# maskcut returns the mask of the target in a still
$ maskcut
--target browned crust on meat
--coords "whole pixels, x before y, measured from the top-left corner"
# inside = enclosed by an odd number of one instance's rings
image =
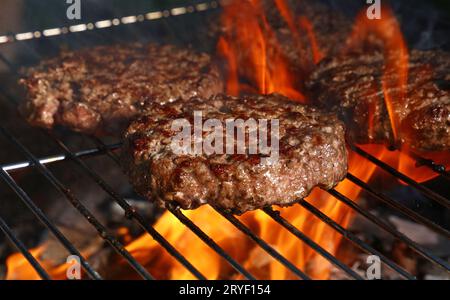
[[[384,58],[381,53],[347,56],[335,58],[322,62],[312,74],[306,84],[313,102],[317,105],[328,110],[339,113],[345,121],[353,139],[359,143],[393,143],[393,135],[381,85],[381,80],[384,73]],[[408,84],[406,88],[407,96],[403,105],[396,106],[395,114],[399,119],[399,142],[419,151],[441,151],[450,149],[450,92],[449,88],[450,74],[450,54],[437,51],[415,51],[410,53]],[[391,72],[386,75],[390,82],[397,82],[399,73]],[[373,125],[369,131],[369,124]]]
[[[120,136],[131,118],[144,112],[146,106],[153,102],[164,103],[196,96],[208,97],[223,90],[223,84],[218,69],[207,54],[195,52],[189,49],[183,49],[170,45],[165,46],[133,44],[127,45],[102,46],[63,53],[58,57],[41,62],[38,66],[29,69],[26,77],[21,80],[21,84],[25,87],[28,95],[26,102],[22,104],[21,110],[31,124],[47,128],[57,125],[61,125],[77,131],[93,134],[109,134]]]
[[[292,102],[280,95],[234,97],[218,95],[210,99],[195,98],[186,103],[176,102],[164,106],[154,105],[148,114],[133,122],[125,133],[124,166],[135,189],[146,198],[156,201],[161,205],[173,203],[185,209],[192,209],[207,203],[239,213],[275,204],[285,206],[293,204],[309,194],[315,186],[331,188],[344,178],[347,171],[347,154],[344,137],[344,126],[335,115],[324,113],[310,107]],[[192,122],[194,109],[203,111],[203,120],[210,119],[226,120],[230,118],[255,119],[280,119],[280,149],[279,160],[271,165],[260,164],[262,155],[258,154],[248,154],[176,155],[171,148],[171,139],[177,133],[170,130],[173,119],[184,118]]]

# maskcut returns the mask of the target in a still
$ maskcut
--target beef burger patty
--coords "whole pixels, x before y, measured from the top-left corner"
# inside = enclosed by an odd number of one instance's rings
[[[179,99],[188,99],[194,96],[208,97],[223,91],[223,84],[217,67],[213,64],[210,56],[187,49],[181,49],[171,45],[164,46],[134,44],[130,45],[99,46],[94,48],[62,53],[59,57],[43,61],[38,66],[28,69],[26,77],[21,80],[28,94],[27,100],[20,109],[31,124],[48,128],[58,125],[62,125],[74,130],[86,133],[99,135],[106,134],[121,136],[130,119],[145,112],[145,107],[154,102],[163,104]]]
[[[238,98],[219,94],[209,99],[195,97],[188,102],[176,101],[163,106],[155,104],[148,110],[148,114],[133,122],[127,130],[124,137],[125,143],[123,154],[124,167],[137,192],[147,198],[165,205],[168,201],[185,209],[192,209],[207,203],[239,213],[274,204],[285,206],[293,204],[309,194],[314,187],[333,188],[347,173],[347,154],[344,136],[344,127],[334,114],[324,113],[314,108],[293,102],[281,95],[249,95]],[[226,119],[259,120],[279,120],[279,154],[278,159],[266,164],[262,163],[262,159],[267,157],[267,153],[249,154],[250,130],[246,130],[245,154],[210,154],[177,154],[172,147],[173,137],[180,133],[172,127],[174,119],[186,119],[192,124],[195,111],[202,111],[202,121],[214,119],[226,124]],[[212,133],[203,131],[202,135],[204,140]],[[192,127],[188,135],[194,137],[194,131]],[[222,134],[226,135],[226,126],[224,125]],[[275,127],[268,127],[271,134]]]
[[[380,53],[361,55],[351,55],[332,59],[322,62],[312,74],[306,84],[310,94],[312,102],[323,108],[340,114],[356,143],[387,143],[393,141],[393,134],[382,88],[382,79],[385,73],[384,64],[384,56]],[[405,87],[406,97],[403,104],[395,106],[394,113],[398,119],[398,142],[409,145],[413,149],[421,151],[437,151],[450,150],[450,54],[438,51],[423,51],[413,50],[409,58],[408,82]],[[397,82],[399,77],[398,72],[391,71],[385,76],[390,83]]]

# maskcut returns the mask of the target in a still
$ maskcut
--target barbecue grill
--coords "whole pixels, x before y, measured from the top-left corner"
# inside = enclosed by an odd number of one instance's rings
[[[107,228],[81,200],[51,169],[51,165],[72,163],[124,210],[124,218],[133,220],[196,278],[206,279],[205,275],[152,226],[150,221],[144,216],[118,191],[104,179],[104,175],[94,170],[85,162],[88,158],[105,156],[119,166],[118,151],[121,145],[118,141],[104,140],[89,136],[82,137],[87,143],[95,146],[79,150],[71,150],[65,139],[69,132],[62,130],[51,131],[41,130],[50,143],[55,143],[56,147],[51,155],[39,156],[32,152],[11,129],[1,124],[2,145],[8,145],[27,158],[22,161],[1,162],[0,169],[1,180],[12,190],[23,203],[70,254],[78,256],[85,274],[92,279],[102,279],[101,275],[40,208],[14,175],[20,172],[36,171],[67,199],[70,203],[95,229],[100,237],[112,248],[144,279],[154,279],[153,275],[127,250],[117,236],[111,233]],[[165,9],[84,22],[50,28],[0,35],[0,59],[11,75],[16,77],[20,76],[23,65],[57,52],[63,44],[72,48],[94,44],[98,42],[109,43],[131,40],[165,40],[178,43],[196,43],[203,49],[209,47],[199,36],[206,25],[206,18],[218,12],[227,1],[191,1],[186,5],[178,6]],[[350,172],[346,179],[362,189],[365,196],[389,208],[405,218],[428,228],[446,239],[450,238],[448,225],[411,207],[396,197],[365,182]],[[419,244],[354,199],[350,199],[335,189],[325,191],[347,206],[357,215],[363,217],[405,244],[415,253],[437,267],[450,273],[450,265],[447,260]],[[438,210],[449,212],[450,200],[442,189],[416,181],[356,145],[349,143],[349,148],[360,157],[405,186],[418,192]],[[377,255],[386,266],[406,279],[415,279],[414,275],[348,229],[343,227],[304,198],[298,204],[339,233],[345,239],[369,255]],[[266,207],[263,212],[349,277],[355,279],[364,279],[364,277],[297,228],[281,215],[276,208]],[[248,279],[256,279],[254,275],[235,259],[199,226],[194,223],[183,211],[174,206],[167,206],[167,210],[229,264],[238,273]],[[305,272],[280,253],[277,249],[261,238],[235,216],[219,208],[213,208],[225,219],[254,242],[264,251],[301,279],[312,279]],[[0,227],[7,238],[26,259],[43,280],[52,278],[8,223],[4,212],[0,210]],[[435,181],[445,185],[450,181],[450,174],[444,166],[422,156],[414,156],[418,166],[425,167],[435,172],[438,177]],[[21,96],[13,84],[0,84],[0,94],[14,106],[21,101]],[[10,58],[2,50],[12,45],[17,46],[25,53],[20,59]],[[185,24],[195,24],[195,29],[186,30]],[[29,126],[30,130],[39,130]],[[73,171],[69,166],[67,172]]]

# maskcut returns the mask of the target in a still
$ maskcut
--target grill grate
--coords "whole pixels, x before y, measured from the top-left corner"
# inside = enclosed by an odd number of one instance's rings
[[[221,0],[219,1],[206,1],[191,5],[176,7],[160,11],[153,11],[146,13],[126,16],[118,18],[106,19],[94,22],[74,24],[76,25],[49,28],[42,30],[32,31],[13,34],[9,34],[0,36],[0,44],[5,44],[42,38],[57,37],[63,35],[88,31],[96,29],[104,29],[112,27],[132,24],[147,21],[152,21],[170,17],[205,11],[218,8],[219,4],[226,4],[227,0]]]
[[[46,166],[58,162],[72,161],[123,209],[127,218],[134,219],[145,232],[149,234],[173,257],[198,279],[207,279],[195,266],[150,225],[148,221],[96,172],[83,161],[86,157],[107,156],[118,164],[119,160],[114,151],[121,147],[120,143],[107,144],[95,137],[84,137],[95,143],[97,147],[76,152],[72,152],[64,142],[53,133],[42,130],[50,140],[55,141],[59,148],[60,153],[46,157],[38,158],[10,132],[5,127],[0,127],[0,133],[18,150],[27,157],[26,161],[0,165],[0,177],[9,186],[36,217],[57,239],[70,253],[79,257],[83,268],[91,279],[102,279],[76,248],[58,229],[13,178],[10,174],[21,169],[35,168],[58,190],[62,193],[71,204],[97,231],[100,236],[144,279],[153,279],[152,275],[145,269],[101,223]],[[29,34],[22,33],[5,36],[0,36],[0,43],[10,43],[63,35],[66,32],[89,31],[93,26],[98,29],[106,28],[113,25],[126,24],[196,12],[218,7],[218,2],[212,1],[183,8],[179,8],[133,16],[89,23],[84,27],[80,25],[43,30]],[[328,193],[377,226],[385,230],[404,243],[416,253],[432,263],[450,272],[450,264],[413,241],[393,227],[352,200],[332,188]],[[341,226],[306,200],[301,200],[298,204],[334,229],[346,239],[367,253],[378,255],[382,261],[394,271],[407,279],[416,279],[412,274]],[[450,234],[447,229],[375,189],[354,175],[348,174],[347,179],[355,184],[373,198],[389,206],[394,210],[444,236],[450,239]],[[275,221],[351,278],[361,280],[361,276],[298,229],[281,216],[280,212],[270,207],[262,210]],[[450,200],[403,174],[356,146],[350,146],[351,150],[397,179],[401,180],[428,198],[448,209]],[[308,275],[297,267],[244,224],[231,214],[218,208],[214,208],[218,213],[252,240],[267,253],[301,279],[310,279]],[[256,279],[253,275],[235,260],[208,235],[177,208],[170,206],[168,210],[208,246],[224,259],[238,272],[248,279]],[[49,275],[18,238],[0,215],[0,228],[13,245],[21,252],[42,279],[50,279]],[[449,173],[441,166],[430,160],[416,156],[417,164],[426,166],[445,179],[449,179]],[[0,53],[0,59],[14,75],[19,76],[18,66]],[[1,85],[0,93],[13,102],[18,103],[21,99],[10,93]],[[30,49],[30,53],[40,56],[35,50]],[[117,37],[110,36],[111,40]]]

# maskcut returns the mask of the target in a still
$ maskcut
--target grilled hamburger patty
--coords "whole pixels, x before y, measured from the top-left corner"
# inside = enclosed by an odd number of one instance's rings
[[[59,124],[81,132],[100,135],[109,134],[120,136],[131,118],[143,113],[148,105],[154,102],[165,103],[180,99],[188,99],[193,96],[208,97],[223,90],[223,85],[218,68],[213,64],[209,55],[202,53],[196,53],[188,49],[182,49],[169,45],[164,46],[132,44],[126,45],[102,46],[70,52],[64,52],[58,57],[44,61],[37,66],[29,69],[26,77],[21,80],[28,94],[27,101],[22,105],[21,110],[29,122],[35,125],[48,128]]]
[[[365,55],[358,55],[335,58],[322,62],[312,74],[306,84],[312,99],[318,106],[339,114],[345,122],[354,140],[359,143],[387,143],[393,140],[393,134],[383,94],[381,80],[384,73],[384,56],[379,53]],[[411,52],[410,57],[408,81],[406,88],[406,98],[403,105],[396,105],[394,114],[398,117],[399,123],[398,130],[399,142],[420,151],[438,151],[450,149],[450,54],[436,51],[415,51]],[[387,76],[389,82],[396,82],[399,74],[391,71]]]
[[[347,155],[344,136],[344,127],[334,114],[324,113],[314,108],[295,103],[282,96],[274,94],[265,96],[259,95],[249,95],[238,98],[218,94],[210,99],[194,98],[187,102],[176,101],[164,106],[155,104],[148,110],[149,114],[134,121],[127,130],[124,137],[124,168],[137,192],[161,205],[171,202],[185,209],[192,209],[207,203],[239,213],[274,204],[285,206],[293,204],[309,194],[312,188],[316,186],[331,188],[345,177],[347,170]],[[216,119],[224,123],[226,119],[256,119],[279,120],[279,159],[271,164],[260,164],[264,154],[249,154],[248,142],[245,154],[217,154],[205,155],[175,154],[171,146],[172,138],[178,133],[171,129],[173,119],[187,119],[192,124],[194,111],[202,111],[203,119]],[[208,132],[203,132],[203,139],[208,136]]]

